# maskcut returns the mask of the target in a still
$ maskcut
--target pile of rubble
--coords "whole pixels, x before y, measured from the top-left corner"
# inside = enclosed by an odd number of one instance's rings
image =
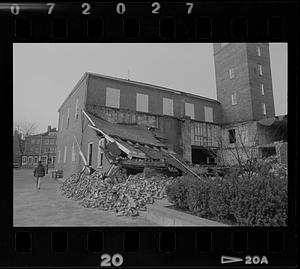
[[[61,192],[66,197],[78,201],[80,205],[90,208],[96,208],[100,210],[114,210],[118,216],[138,216],[140,211],[147,211],[147,204],[153,204],[155,199],[161,199],[166,197],[165,187],[173,180],[163,175],[157,175],[149,178],[145,178],[143,173],[129,176],[125,182],[118,183],[110,178],[104,179],[101,174],[95,172],[91,175],[86,175],[84,174],[80,176],[77,174],[70,177],[61,185]]]

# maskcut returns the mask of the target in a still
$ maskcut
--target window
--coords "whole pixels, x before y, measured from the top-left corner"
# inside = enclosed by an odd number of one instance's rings
[[[257,55],[260,56],[261,56],[261,51],[259,46],[257,46]]]
[[[194,108],[194,104],[189,103],[185,103],[185,114],[186,116],[190,116],[192,120],[193,119],[195,118]]]
[[[107,88],[106,89],[106,106],[111,107],[119,108],[120,106],[120,91],[119,89]]]
[[[58,154],[58,158],[57,163],[60,163],[60,157],[61,151],[59,149]]]
[[[261,76],[263,75],[262,66],[263,65],[258,65],[259,73],[260,77]]]
[[[55,140],[53,139],[48,140],[51,141],[49,143],[53,145],[55,144]]]
[[[75,112],[75,120],[79,119],[78,118],[78,103],[79,101],[77,97],[76,101]]]
[[[70,111],[68,107],[67,118],[67,129],[69,126],[69,113]]]
[[[232,93],[232,105],[236,105],[237,103],[237,96],[235,92],[233,95]]]
[[[67,150],[67,146],[65,146],[64,151],[64,157],[63,161],[65,164],[66,160]]]
[[[136,110],[139,111],[144,112],[148,112],[148,95],[144,94],[137,93],[136,98]]]
[[[34,157],[34,163],[37,163],[38,161],[38,157]]]
[[[264,84],[260,84],[261,94],[264,95]]]
[[[262,103],[262,111],[263,115],[266,115],[266,107],[265,103]]]
[[[92,153],[93,149],[93,143],[89,143],[88,146],[88,165],[90,165],[91,167],[92,163],[92,155],[93,151]]]
[[[37,139],[36,142],[36,144],[40,144],[40,139]]]
[[[31,144],[35,144],[35,140],[33,138],[31,141]]]
[[[47,139],[43,140],[46,141],[44,143],[48,145],[49,144],[49,140]]]
[[[228,44],[230,43],[221,43],[221,47],[223,47],[227,45]]]
[[[173,100],[168,98],[163,98],[163,113],[164,115],[168,115],[173,116]]]
[[[22,158],[22,163],[25,164],[27,163],[27,158],[28,157],[24,156]]]
[[[230,70],[229,68],[229,75],[230,79],[233,79],[235,77],[234,70],[232,67]]]
[[[98,168],[103,166],[104,155],[104,151],[103,150],[105,147],[105,138],[101,138],[99,141],[98,150],[98,161],[97,166]]]
[[[61,117],[61,122],[60,131],[64,130],[63,129],[63,114]]]
[[[204,109],[205,115],[205,121],[208,122],[213,122],[213,111],[212,107],[206,107],[205,105]]]
[[[228,129],[229,139],[229,143],[231,144],[236,143],[236,136],[235,129],[230,129],[229,131]]]
[[[72,150],[72,162],[76,161],[75,160],[75,145],[73,141]]]

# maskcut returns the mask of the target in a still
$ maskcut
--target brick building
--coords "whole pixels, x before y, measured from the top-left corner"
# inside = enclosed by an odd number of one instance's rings
[[[234,162],[234,149],[240,150],[241,146],[260,156],[262,151],[259,147],[265,144],[271,146],[274,141],[280,140],[279,136],[286,132],[285,124],[288,117],[275,118],[268,43],[249,44],[245,43],[219,43],[214,45],[214,52],[217,88],[217,100],[206,98],[181,91],[129,80],[89,73],[85,73],[58,110],[59,114],[59,127],[57,137],[57,152],[56,167],[63,170],[66,177],[82,169],[83,162],[79,154],[78,143],[89,164],[94,168],[101,169],[105,172],[110,169],[111,163],[107,157],[106,147],[115,144],[120,156],[127,156],[131,163],[138,161],[142,163],[145,159],[163,160],[171,163],[165,153],[170,153],[189,162],[203,164],[210,162],[217,162],[230,163]]]
[[[14,165],[15,165],[21,166],[21,163],[22,155],[24,151],[25,142],[23,138],[22,139],[22,134],[16,130],[14,131],[13,142],[13,161]]]
[[[54,167],[56,156],[56,148],[57,132],[56,128],[51,128],[51,126],[48,126],[47,132],[39,134],[27,136],[25,139],[25,147],[24,154],[22,158],[22,167],[33,167],[37,164],[40,159],[45,166],[48,163],[49,168]]]

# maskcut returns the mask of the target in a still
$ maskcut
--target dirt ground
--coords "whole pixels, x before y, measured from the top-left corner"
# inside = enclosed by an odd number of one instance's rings
[[[51,178],[51,171],[41,180],[41,190],[35,190],[35,179],[33,176],[33,171],[29,169],[14,169],[14,187],[13,198],[14,202],[13,209],[13,223],[14,227],[19,227],[30,226],[34,227],[41,226],[149,226],[158,225],[141,216],[133,218],[127,217],[118,217],[111,211],[103,211],[95,209],[85,208],[81,206],[75,201],[73,201],[62,196],[59,191],[59,188],[61,181]]]

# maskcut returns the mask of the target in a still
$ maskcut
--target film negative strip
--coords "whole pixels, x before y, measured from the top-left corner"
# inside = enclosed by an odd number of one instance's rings
[[[175,2],[68,2],[6,3],[0,4],[1,72],[3,80],[2,119],[6,120],[3,129],[14,123],[14,135],[8,134],[14,153],[6,157],[12,148],[3,151],[3,167],[7,172],[2,175],[0,257],[1,267],[206,267],[278,267],[289,268],[297,266],[297,171],[299,40],[299,5],[298,1],[254,2],[227,1]],[[13,107],[4,105],[9,98],[13,99]],[[287,106],[291,115],[287,125]]]

